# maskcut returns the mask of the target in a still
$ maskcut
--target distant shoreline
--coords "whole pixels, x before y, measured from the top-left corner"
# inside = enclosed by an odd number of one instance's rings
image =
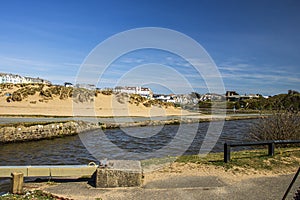
[[[268,114],[251,114],[243,114],[211,115],[205,114],[181,115],[159,116],[151,116],[153,117],[145,116],[61,116],[39,115],[0,115],[0,125],[9,124],[20,123],[24,123],[28,122],[33,123],[55,122],[64,121],[82,121],[91,122],[95,123],[96,122],[120,124],[129,123],[139,123],[148,121],[157,122],[161,121],[161,123],[172,120],[177,124],[180,123],[196,123],[225,120],[223,121],[238,120],[251,119],[264,118],[270,115]]]

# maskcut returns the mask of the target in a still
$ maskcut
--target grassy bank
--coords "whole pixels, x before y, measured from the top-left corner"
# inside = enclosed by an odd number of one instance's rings
[[[300,147],[292,147],[288,148],[276,148],[275,153],[273,157],[268,156],[267,149],[251,150],[239,151],[235,152],[231,152],[231,161],[228,163],[224,163],[223,158],[223,153],[211,153],[204,157],[198,156],[200,155],[182,156],[177,158],[176,162],[183,163],[193,163],[200,164],[213,165],[217,166],[224,167],[225,170],[232,169],[239,170],[237,169],[245,170],[249,169],[260,170],[267,170],[275,172],[281,172],[285,170],[295,169],[300,166]]]
[[[267,171],[275,173],[294,172],[300,165],[300,147],[291,147],[289,148],[276,148],[275,153],[273,157],[268,156],[267,149],[250,150],[231,152],[231,161],[228,163],[224,163],[223,158],[224,160],[223,153],[211,153],[205,156],[197,155],[187,155],[174,158],[175,157],[169,157],[165,158],[155,159],[146,160],[142,161],[142,166],[146,168],[150,166],[157,165],[163,165],[175,161],[175,163],[181,163],[186,164],[191,163],[199,165],[207,165],[219,167],[223,168],[225,171],[246,172],[249,170],[252,171]]]

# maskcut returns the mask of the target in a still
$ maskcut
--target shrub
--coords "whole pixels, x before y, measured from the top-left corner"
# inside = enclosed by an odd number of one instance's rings
[[[47,89],[46,90],[42,90],[40,93],[40,96],[50,98],[52,98],[52,95],[51,90]]]
[[[199,108],[211,108],[212,107],[212,103],[208,101],[199,101],[198,106],[199,104]]]
[[[286,111],[277,111],[271,116],[264,118],[261,119],[250,128],[250,139],[259,140],[295,140],[300,138],[300,116],[298,112]]]
[[[9,104],[12,100],[12,97],[10,96],[6,98],[6,100]]]
[[[61,89],[60,96],[61,101],[62,100],[67,99],[71,96],[72,96],[73,89],[71,88],[64,87]]]
[[[147,101],[148,102],[144,102],[143,105],[146,107],[151,107],[151,102]]]
[[[101,92],[103,95],[112,95],[113,92],[110,90],[105,90]]]
[[[20,92],[14,92],[12,95],[12,100],[15,101],[22,101],[22,96]]]

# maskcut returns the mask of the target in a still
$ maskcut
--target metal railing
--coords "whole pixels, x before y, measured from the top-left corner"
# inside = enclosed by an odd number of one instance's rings
[[[299,167],[292,181],[289,186],[282,199],[283,200],[285,200],[286,199],[288,195],[296,180],[297,179],[300,172],[300,167]]]
[[[224,162],[227,163],[231,160],[230,159],[231,147],[250,146],[268,146],[268,156],[274,156],[275,143],[276,144],[291,144],[300,143],[300,140],[273,140],[269,141],[265,141],[251,142],[233,143],[229,142],[224,143]]]

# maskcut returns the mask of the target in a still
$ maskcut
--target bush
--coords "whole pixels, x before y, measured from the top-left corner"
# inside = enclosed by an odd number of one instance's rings
[[[110,90],[105,90],[101,92],[103,95],[112,95],[113,92]]]
[[[151,102],[147,101],[148,102],[144,102],[143,105],[146,107],[151,107]]]
[[[25,92],[29,95],[35,95],[37,89],[34,88],[30,88]]]
[[[40,93],[40,96],[48,98],[52,98],[52,95],[51,90],[47,89],[46,90],[42,90]]]
[[[273,114],[273,115],[266,118],[261,119],[250,128],[250,139],[259,140],[296,140],[300,138],[300,116],[298,112],[284,111],[277,111],[277,112]]]
[[[6,98],[6,100],[8,103],[12,102],[12,97],[10,96]]]
[[[12,100],[15,101],[22,101],[22,96],[20,92],[14,92],[12,95]]]
[[[212,107],[212,103],[208,101],[199,101],[198,106],[199,104],[199,108],[211,108]]]
[[[67,99],[71,96],[72,96],[73,90],[73,88],[70,88],[64,87],[61,89],[60,96],[61,101],[62,100]]]

